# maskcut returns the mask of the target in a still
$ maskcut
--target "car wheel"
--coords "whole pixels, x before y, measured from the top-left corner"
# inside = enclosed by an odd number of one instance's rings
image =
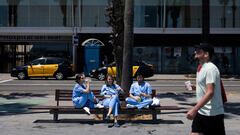
[[[105,80],[105,74],[103,73],[99,73],[98,76],[98,80],[102,80],[101,81]]]
[[[27,78],[26,73],[22,72],[19,72],[17,76],[17,77],[19,80],[23,80]]]
[[[64,74],[62,72],[58,72],[55,74],[55,78],[58,80],[60,80],[64,79]]]

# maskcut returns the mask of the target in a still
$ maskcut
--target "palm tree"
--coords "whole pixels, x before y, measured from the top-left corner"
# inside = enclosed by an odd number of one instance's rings
[[[121,84],[122,68],[123,47],[123,43],[124,25],[123,19],[124,13],[124,0],[110,0],[106,9],[107,14],[106,15],[109,19],[108,21],[107,19],[107,24],[112,27],[112,32],[110,36],[110,40],[109,42],[113,47],[113,51],[114,59],[116,63],[116,70],[117,68],[116,74],[116,78],[117,84]]]

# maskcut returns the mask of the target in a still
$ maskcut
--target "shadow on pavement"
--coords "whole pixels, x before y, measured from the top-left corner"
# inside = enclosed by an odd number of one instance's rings
[[[195,97],[195,94],[194,93],[190,93],[184,92],[180,93],[169,92],[165,93],[158,93],[157,96],[158,97],[161,99],[162,98],[170,98],[174,99],[178,101],[187,101],[188,97],[189,98]]]
[[[179,103],[180,105],[191,106],[192,107],[196,105],[196,103],[187,103],[181,102],[183,103]]]
[[[7,95],[3,94],[0,94],[0,98],[11,99],[17,99],[29,97],[44,97],[48,95],[49,94],[39,94],[27,93],[23,93],[13,92],[15,93],[5,94]]]
[[[74,123],[85,124],[92,125],[97,124],[101,124],[105,123],[106,124],[110,124],[114,122],[107,122],[100,120],[84,119],[59,119],[58,121],[48,120],[37,120],[32,123]],[[180,120],[165,120],[159,119],[155,121],[149,120],[133,120],[129,121],[119,120],[119,124],[122,126],[125,124],[131,123],[132,124],[182,124],[184,123]]]
[[[19,103],[9,103],[7,104],[0,104],[0,116],[12,115],[23,114],[28,114],[33,112],[29,112],[28,108],[34,105],[29,104]]]
[[[235,75],[227,74],[223,74],[225,75],[221,75],[221,78],[227,79],[232,78],[236,79],[240,79],[240,75]]]
[[[240,108],[240,103],[227,102],[226,104],[225,102],[224,108],[226,113],[231,113],[236,115],[240,115],[240,110],[239,112]]]
[[[27,93],[23,93],[13,92],[15,93],[5,94],[0,94],[0,116],[6,115],[10,115],[25,114],[31,113],[33,112],[29,112],[28,108],[32,106],[38,105],[39,104],[44,101],[45,101],[44,99],[38,100],[40,99],[33,99],[31,98],[41,97],[45,97],[49,94],[39,94]]]

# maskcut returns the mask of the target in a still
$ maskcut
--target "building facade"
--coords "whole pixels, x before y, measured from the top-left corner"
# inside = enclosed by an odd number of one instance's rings
[[[106,22],[106,7],[108,4],[108,0],[15,0],[0,0],[0,72],[9,72],[12,67],[26,63],[29,61],[42,56],[53,56],[64,57],[72,59],[76,49],[78,53],[77,61],[81,68],[81,72],[86,64],[85,47],[94,40],[99,45],[100,51],[94,59],[98,59],[97,65],[101,66],[103,60],[107,58],[109,62],[113,61],[112,51],[112,47],[108,42],[111,29]],[[202,0],[135,0],[134,27],[134,61],[143,60],[154,65],[156,73],[195,73],[196,63],[193,58],[194,49],[194,45],[201,43],[202,25]],[[223,74],[240,74],[240,62],[238,62],[240,55],[240,0],[210,0],[210,29],[209,42],[215,46],[215,54],[214,61],[218,66]],[[73,46],[72,37],[76,33],[79,38],[79,46]],[[90,59],[90,63],[96,61]]]

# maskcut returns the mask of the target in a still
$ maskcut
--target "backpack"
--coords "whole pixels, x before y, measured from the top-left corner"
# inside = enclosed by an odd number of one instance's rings
[[[227,102],[227,98],[224,86],[222,80],[220,80],[221,88],[221,92],[223,104]]]

